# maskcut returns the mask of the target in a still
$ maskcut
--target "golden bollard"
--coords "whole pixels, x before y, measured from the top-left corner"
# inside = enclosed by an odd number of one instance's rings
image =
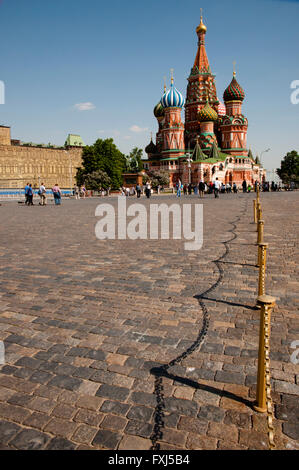
[[[257,240],[257,244],[263,243],[264,226],[264,222],[263,220],[259,220],[258,223],[258,231]]]
[[[265,285],[266,265],[266,252],[268,245],[268,243],[260,243],[258,246],[259,251],[258,252],[258,262],[259,270],[258,291],[258,296],[264,295],[265,293]]]
[[[266,295],[258,296],[257,302],[261,306],[260,315],[260,328],[259,345],[258,364],[257,381],[256,398],[256,402],[253,406],[255,411],[263,413],[267,411],[267,405],[266,382],[266,366],[265,347],[266,343],[265,328],[266,313],[268,316],[269,324],[270,326],[270,321],[271,311],[275,304],[275,298],[271,296]],[[270,331],[268,331],[268,340],[270,335]]]
[[[254,223],[257,223],[257,209],[256,200],[253,200],[253,204],[254,218]]]

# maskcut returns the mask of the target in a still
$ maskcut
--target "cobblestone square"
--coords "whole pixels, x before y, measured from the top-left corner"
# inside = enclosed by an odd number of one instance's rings
[[[202,203],[204,207],[204,244],[200,251],[184,251],[182,240],[98,240],[95,235],[95,209],[99,203],[108,202],[117,207],[117,198],[66,200],[61,206],[29,207],[5,200],[0,207],[0,339],[5,345],[5,363],[0,366],[0,449],[171,449],[268,449],[267,418],[251,409],[255,399],[259,332],[259,311],[256,306],[258,280],[256,230],[253,220],[253,194],[222,194],[218,200],[208,195],[202,200],[194,196],[182,198],[179,203]],[[271,319],[271,362],[272,396],[275,407],[275,441],[277,449],[299,449],[299,371],[295,351],[299,344],[298,299],[298,192],[261,193],[261,200],[265,225],[264,240],[268,242],[266,292],[278,300]],[[137,201],[148,207],[150,202],[170,204],[179,201],[173,196],[156,196],[149,201],[144,198]],[[204,325],[208,329],[204,341],[198,345],[197,340]],[[129,198],[129,204],[137,199]]]

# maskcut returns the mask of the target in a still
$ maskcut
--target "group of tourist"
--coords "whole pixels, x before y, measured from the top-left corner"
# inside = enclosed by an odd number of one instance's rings
[[[75,196],[75,199],[85,198],[86,196],[86,187],[84,185],[80,187],[78,185],[74,185],[73,192],[73,196]]]
[[[32,188],[32,184],[27,183],[25,187],[25,205],[29,205],[27,206],[33,205],[34,189]],[[47,191],[45,186],[43,182],[39,188],[38,192],[36,193],[38,194],[40,198],[39,205],[46,206],[47,204]],[[52,191],[54,198],[55,205],[60,205],[61,203],[61,197],[62,193],[57,183],[53,186]]]
[[[185,196],[193,193],[203,199],[205,193],[211,194],[214,193],[216,199],[219,197],[219,193],[229,193],[233,192],[237,194],[238,190],[236,183],[231,184],[229,183],[226,184],[222,183],[216,178],[214,182],[207,183],[201,180],[197,185],[192,185],[191,183],[182,185],[181,179],[176,184],[176,196],[181,197],[182,192]]]

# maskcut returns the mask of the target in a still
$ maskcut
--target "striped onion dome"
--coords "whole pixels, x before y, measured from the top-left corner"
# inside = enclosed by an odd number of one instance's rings
[[[216,111],[212,108],[208,102],[207,102],[205,106],[200,110],[198,114],[198,118],[200,122],[215,121],[218,119],[218,115]]]
[[[218,109],[217,108],[218,116],[221,117],[226,115],[226,109],[225,105],[221,102],[219,102]]]
[[[173,107],[177,107],[181,108],[185,105],[185,100],[181,93],[174,87],[173,83],[171,83],[170,89],[164,93],[164,94],[161,99],[161,103],[163,107],[164,108]]]
[[[239,84],[234,76],[230,84],[226,89],[223,96],[224,102],[227,102],[235,100],[238,101],[243,101],[245,97],[245,93],[241,86]]]
[[[153,112],[155,117],[158,118],[163,117],[165,113],[164,109],[161,103],[161,101],[159,101],[159,102],[155,107]]]

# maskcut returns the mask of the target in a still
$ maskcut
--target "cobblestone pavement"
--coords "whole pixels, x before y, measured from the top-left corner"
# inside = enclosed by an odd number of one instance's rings
[[[0,449],[148,449],[152,447],[164,449],[267,449],[267,418],[251,409],[255,396],[258,346],[259,312],[254,308],[257,295],[256,238],[252,206],[253,194],[224,195],[217,200],[210,196],[204,198],[204,245],[200,251],[184,251],[181,240],[137,241],[110,240],[100,241],[95,238],[95,209],[100,200],[65,201],[61,207],[26,207],[15,202],[4,202],[0,208],[0,338],[5,344],[5,364],[0,367]],[[261,194],[265,227],[265,241],[269,242],[266,291],[277,298],[277,306],[272,316],[271,347],[271,367],[275,413],[275,441],[278,449],[298,449],[299,381],[299,365],[291,363],[292,343],[299,340],[299,330],[296,302],[298,292],[297,251],[296,238],[298,231],[298,192]],[[204,341],[193,351],[204,320],[207,331]],[[175,197],[163,196],[151,202],[177,202]],[[116,198],[108,200],[116,206]],[[142,198],[142,203],[148,206],[149,202]],[[193,196],[192,202],[202,202]]]

